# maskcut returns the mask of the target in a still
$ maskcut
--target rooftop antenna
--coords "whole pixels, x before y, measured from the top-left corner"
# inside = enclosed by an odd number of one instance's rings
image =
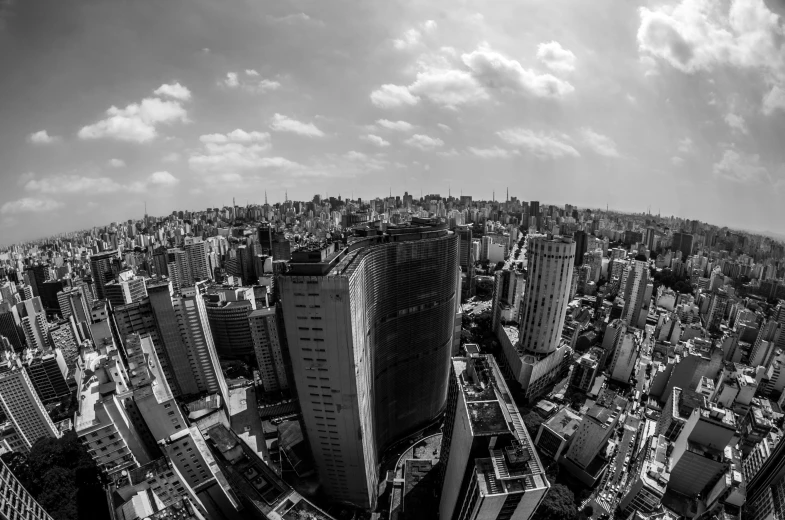
[[[509,202],[509,187],[507,187],[506,192],[506,202]]]
[[[265,205],[268,205],[267,193],[265,189]]]

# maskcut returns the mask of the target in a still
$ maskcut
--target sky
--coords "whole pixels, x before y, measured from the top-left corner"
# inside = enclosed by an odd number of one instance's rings
[[[4,244],[143,216],[145,202],[150,215],[238,204],[271,202],[312,199],[313,195],[372,198],[392,193],[472,195],[477,199],[505,199],[506,191],[522,200],[662,213],[745,229],[785,232],[785,3],[781,0],[683,0],[666,2],[543,0],[326,1],[170,0],[159,2],[104,0],[0,0],[0,241]]]

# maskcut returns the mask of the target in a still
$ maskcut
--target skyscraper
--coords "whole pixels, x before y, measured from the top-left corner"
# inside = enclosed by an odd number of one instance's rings
[[[620,295],[624,300],[625,304],[622,313],[622,320],[629,326],[639,328],[644,328],[651,298],[653,286],[649,281],[649,268],[645,261],[633,260],[625,269],[622,276],[624,281],[622,291]]]
[[[575,261],[574,266],[579,267],[582,263],[584,258],[584,254],[588,251],[588,246],[587,235],[585,231],[579,230],[574,232],[574,238],[576,245]]]
[[[90,264],[93,278],[93,282],[97,299],[101,300],[106,298],[104,290],[104,286],[113,279],[120,269],[119,251],[115,250],[110,250],[90,256]]]
[[[248,320],[252,336],[255,354],[261,377],[265,392],[273,392],[289,388],[289,383],[283,349],[284,347],[278,325],[276,307],[254,309],[248,316]]]
[[[256,301],[251,287],[237,288],[211,289],[206,297],[205,307],[216,350],[220,356],[227,358],[250,360],[254,357],[254,346],[250,326],[248,320],[249,313],[256,309]]]
[[[390,446],[431,423],[445,406],[457,297],[458,237],[446,229],[446,223],[415,218],[410,225],[388,225],[385,231],[369,226],[355,230],[355,236],[336,250],[336,244],[294,251],[288,272],[279,279],[288,345],[307,434],[323,486],[333,498],[371,508],[376,500],[379,461]]]
[[[528,287],[524,294],[520,328],[521,338],[521,347],[526,351],[539,354],[547,354],[556,350],[558,346],[569,300],[569,294],[575,255],[575,242],[568,238],[540,236],[531,239],[528,248]]]
[[[29,450],[38,439],[42,437],[60,438],[60,433],[50,418],[34,387],[33,383],[25,370],[14,360],[8,360],[0,366],[0,407],[12,423],[18,435],[24,440],[25,447]]]
[[[471,354],[467,357],[453,357],[448,402],[438,472],[443,483],[439,508],[441,518],[447,520],[527,520],[531,517],[543,499],[550,486],[544,469],[502,375],[493,357],[489,355]]]
[[[21,320],[15,305],[10,302],[4,301],[0,303],[0,335],[7,337],[15,351],[21,351],[24,347],[24,336],[21,327]]]
[[[178,291],[186,287],[192,287],[196,282],[209,279],[212,280],[208,254],[208,244],[200,238],[186,237],[183,248],[175,248],[167,250],[167,267],[169,275],[176,290]]]
[[[0,520],[52,520],[52,518],[35,500],[16,478],[1,458],[0,461]]]

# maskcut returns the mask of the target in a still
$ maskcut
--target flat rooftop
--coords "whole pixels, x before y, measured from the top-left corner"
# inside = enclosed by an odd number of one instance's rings
[[[581,423],[582,417],[570,409],[565,407],[559,411],[544,424],[555,433],[566,439],[572,436]]]

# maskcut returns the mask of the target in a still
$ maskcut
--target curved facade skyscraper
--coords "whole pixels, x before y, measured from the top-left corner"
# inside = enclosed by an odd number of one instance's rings
[[[325,491],[336,499],[372,508],[379,479],[379,461],[390,446],[431,423],[443,410],[446,402],[454,320],[459,299],[458,237],[437,221],[415,220],[411,225],[387,227],[383,232],[372,228],[360,229],[344,244],[294,251],[288,273],[280,277],[281,297],[291,360],[306,431]]]
[[[524,351],[534,354],[549,354],[558,348],[569,299],[576,245],[572,239],[560,237],[537,236],[530,239],[528,246],[528,279],[523,298],[520,322],[520,346]]]

